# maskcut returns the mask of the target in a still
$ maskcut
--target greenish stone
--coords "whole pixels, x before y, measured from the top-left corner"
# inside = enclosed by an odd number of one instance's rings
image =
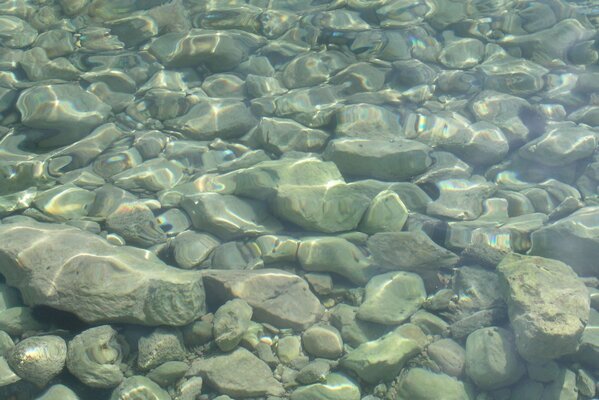
[[[21,341],[9,349],[4,355],[8,364],[17,375],[41,388],[46,385],[64,369],[67,353],[67,345],[64,339],[58,336],[50,335],[45,336],[35,336],[29,337]],[[33,358],[31,354],[37,354]]]
[[[181,332],[177,329],[173,328],[156,328],[153,332],[140,338],[138,342],[138,351],[137,364],[140,369],[144,370],[148,370],[168,361],[181,361],[185,359],[186,353]]]
[[[316,383],[306,386],[300,387],[294,390],[290,397],[291,400],[360,400],[360,390],[358,385],[350,379],[344,375],[339,373],[331,373],[326,378],[324,382],[320,383]]]
[[[544,388],[542,384],[529,379],[523,379],[514,386],[510,396],[510,400],[541,400],[543,393]]]
[[[388,328],[384,326],[361,320],[356,318],[358,308],[342,303],[337,305],[332,309],[331,316],[331,322],[341,333],[344,342],[356,348],[363,343],[375,340],[384,334]]]
[[[468,391],[464,383],[454,378],[447,375],[435,373],[421,368],[411,368],[403,373],[400,377],[397,386],[397,391],[398,399],[407,400],[436,400],[440,399],[449,400],[472,400],[473,398]]]
[[[259,247],[261,256],[265,264],[281,262],[296,262],[298,249],[300,244],[299,241],[291,237],[285,236],[265,235],[258,237],[255,241],[256,245]]]
[[[309,128],[297,122],[288,119],[263,117],[254,130],[249,133],[246,141],[264,149],[279,155],[292,151],[297,151],[308,152],[319,151],[323,149],[329,137],[328,133],[322,130]]]
[[[576,373],[569,369],[561,367],[557,378],[552,382],[545,386],[542,397],[542,399],[557,400],[578,400],[578,390],[576,386]]]
[[[21,378],[11,369],[6,360],[4,356],[0,356],[0,387],[10,385],[21,380]]]
[[[441,339],[430,344],[426,350],[428,356],[439,368],[445,374],[455,377],[460,377],[464,373],[466,358],[466,350],[458,343],[451,339]]]
[[[423,280],[420,276],[414,273],[404,272],[390,272],[373,277],[366,286],[365,291],[365,299],[358,309],[357,317],[362,320],[388,325],[398,325],[405,321],[420,308],[426,297],[426,293]]]
[[[421,351],[422,347],[418,342],[411,338],[405,337],[400,330],[395,330],[373,341],[363,343],[355,349],[349,352],[347,356],[341,360],[341,366],[354,372],[362,379],[371,384],[377,383],[380,381],[389,381],[394,379],[406,363],[408,361]]]
[[[417,310],[410,318],[410,322],[419,327],[427,334],[430,335],[446,336],[449,331],[449,324],[441,318],[436,315],[431,313],[424,310]]]
[[[365,177],[391,181],[401,181],[406,180],[425,171],[431,165],[432,161],[429,156],[431,148],[419,142],[405,139],[397,139],[393,141],[358,139],[333,139],[327,146],[323,155],[325,160],[334,162],[345,176],[356,177]]]
[[[55,384],[50,387],[44,394],[34,400],[78,400],[80,399],[78,395],[66,386],[59,384]]]
[[[250,322],[252,315],[252,309],[245,301],[238,299],[234,299],[227,302],[217,309],[214,315],[213,326],[213,334],[217,345],[221,350],[225,352],[233,350],[240,342],[243,336],[249,327]]]
[[[150,160],[112,176],[112,179],[115,185],[124,189],[134,191],[140,191],[157,192],[163,190],[170,189],[183,180],[183,169],[179,164],[162,158],[158,158]]]
[[[27,307],[12,307],[0,312],[0,330],[4,331],[13,336],[21,336],[24,332],[40,331],[46,328],[46,326],[37,320],[34,316],[31,308]]]
[[[343,341],[338,330],[332,326],[328,325],[313,325],[302,334],[302,339],[303,347],[307,353],[315,357],[319,357],[331,359],[337,359],[343,352]]]
[[[493,390],[511,385],[518,381],[522,377],[525,372],[525,367],[516,350],[513,334],[509,331],[501,328],[494,327],[478,329],[469,335],[466,342],[466,373],[475,383],[478,387],[484,390]]]
[[[143,376],[135,375],[124,380],[112,393],[110,400],[120,400],[128,398],[146,398],[158,400],[170,400],[171,398],[167,391],[163,389],[150,379]]]
[[[300,243],[297,253],[297,257],[300,264],[304,270],[314,272],[329,272],[337,274],[344,277],[354,283],[359,284],[365,284],[376,271],[362,250],[352,243],[342,238],[325,236],[321,237],[304,238]]]
[[[297,359],[302,356],[302,351],[301,338],[298,336],[292,335],[294,336],[287,336],[280,338],[277,344],[277,355],[281,362],[285,364],[291,364]]]
[[[54,187],[54,188],[38,193],[33,203],[36,207],[45,213],[60,220],[80,218],[87,215],[88,210],[95,199],[95,194],[91,191],[86,190],[72,184],[67,184]]]
[[[147,373],[146,377],[150,379],[158,384],[162,387],[167,387],[173,384],[185,375],[190,366],[186,363],[181,361],[168,361],[158,366]]]
[[[559,373],[559,365],[554,361],[549,361],[541,364],[535,363],[527,363],[528,374],[530,378],[536,381],[544,383],[550,382],[556,379]]]
[[[203,345],[207,343],[213,339],[212,323],[208,320],[203,319],[201,320],[192,322],[192,323],[182,328],[182,332],[184,340],[185,345],[191,348]]]
[[[590,302],[587,289],[570,267],[560,261],[534,256],[514,255],[507,255],[497,268],[501,281],[503,295],[507,303],[509,316],[516,338],[516,345],[521,356],[529,361],[545,361],[576,352],[585,326],[589,319]],[[539,297],[540,292],[544,296]]]
[[[296,377],[296,381],[302,384],[310,384],[318,382],[324,382],[330,372],[331,366],[328,362],[321,360],[315,360],[300,369]]]
[[[582,369],[578,369],[576,376],[576,385],[579,393],[584,396],[590,397],[594,397],[596,393],[596,385],[594,377],[586,370]]]
[[[371,202],[362,219],[358,228],[361,231],[369,234],[373,234],[378,232],[401,231],[408,217],[408,210],[398,195],[394,192],[390,190],[386,190],[379,193]]]
[[[173,252],[175,260],[180,268],[189,269],[199,266],[202,262],[206,261],[211,253],[220,243],[216,238],[209,234],[192,231],[187,231],[179,233],[174,239],[173,242],[174,247]]]

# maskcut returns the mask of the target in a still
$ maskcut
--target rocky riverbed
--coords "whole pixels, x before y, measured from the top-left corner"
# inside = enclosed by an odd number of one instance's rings
[[[0,0],[0,400],[591,400],[598,396],[599,357],[599,6],[593,1],[461,0]]]

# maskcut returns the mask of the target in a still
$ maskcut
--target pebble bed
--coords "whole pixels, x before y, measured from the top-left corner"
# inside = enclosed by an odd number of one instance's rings
[[[591,400],[599,394],[599,7],[598,1],[445,0],[0,0],[0,400]]]

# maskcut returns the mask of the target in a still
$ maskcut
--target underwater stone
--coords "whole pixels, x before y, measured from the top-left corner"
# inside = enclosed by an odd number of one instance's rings
[[[31,222],[0,225],[0,271],[11,285],[19,288],[26,305],[45,305],[73,313],[88,323],[107,322],[126,322],[147,325],[184,325],[205,313],[204,295],[201,275],[195,272],[178,270],[169,267],[149,252],[132,247],[111,245],[104,239],[94,234],[64,225]],[[97,285],[104,281],[107,285]]]
[[[339,373],[331,373],[326,376],[324,381],[320,383],[316,383],[306,386],[302,386],[296,389],[291,393],[290,398],[292,400],[359,400],[361,394],[359,386],[352,380],[344,375]]]
[[[124,380],[112,393],[110,400],[121,400],[139,398],[144,398],[156,400],[171,400],[171,396],[163,389],[151,380],[143,376],[135,375]]]
[[[443,398],[445,400],[472,400],[466,385],[462,382],[454,378],[444,374],[438,374],[423,368],[411,368],[401,375],[397,387],[397,394],[402,398],[409,399],[430,400]]]
[[[244,300],[238,299],[234,299],[227,302],[217,309],[214,315],[213,326],[213,335],[216,343],[220,350],[227,352],[235,349],[241,341],[243,336],[249,327],[252,315],[252,308]]]
[[[13,370],[22,378],[33,383],[40,388],[45,386],[48,382],[60,373],[64,367],[67,354],[67,344],[61,337],[48,335],[50,336],[35,336],[24,339],[6,352],[5,356],[8,363]]]
[[[309,128],[292,120],[287,119],[263,117],[255,128],[245,138],[246,141],[264,149],[279,155],[292,151],[312,152],[321,150],[326,144],[329,137],[328,133],[322,130]]]
[[[408,217],[408,210],[397,194],[391,190],[384,190],[379,193],[371,202],[362,219],[358,228],[361,231],[369,234],[373,234],[378,232],[397,231],[401,231]]]
[[[315,357],[319,357],[331,359],[335,359],[343,353],[343,341],[339,332],[336,328],[328,325],[314,325],[302,333],[302,341],[303,347],[307,353]]]
[[[335,114],[336,118],[335,133],[336,137],[351,137],[369,139],[391,139],[401,137],[403,132],[400,122],[400,116],[386,108],[372,104],[362,103],[360,104],[350,104],[338,109]]]
[[[55,384],[50,387],[44,394],[34,400],[78,400],[81,398],[77,394],[66,386],[59,384]]]
[[[37,39],[37,31],[27,22],[15,16],[3,15],[0,18],[0,35],[3,39],[3,45],[10,48],[23,48],[32,44]]]
[[[122,382],[124,378],[123,373],[120,368],[120,364],[124,356],[122,347],[117,338],[117,333],[113,328],[107,325],[91,328],[84,331],[73,338],[68,344],[68,348],[66,364],[69,371],[82,382],[88,386],[98,388],[113,388]]]
[[[168,361],[181,361],[185,359],[186,355],[186,351],[183,342],[183,337],[180,331],[175,328],[167,328],[159,327],[149,334],[141,337],[138,342],[138,347],[137,366],[143,370],[149,370]]]
[[[124,189],[135,191],[144,191],[155,192],[171,188],[180,182],[183,178],[183,168],[177,163],[161,158],[146,161],[138,165],[112,176],[114,184]]]
[[[166,241],[166,236],[165,231],[161,230],[154,215],[149,207],[142,203],[125,203],[120,205],[110,214],[106,218],[106,225],[108,229],[117,233],[123,237],[127,242],[145,247],[164,242]]]
[[[191,269],[199,265],[208,258],[210,254],[220,243],[216,238],[208,234],[191,231],[186,231],[177,235],[174,239],[173,243],[174,247],[173,252],[175,260],[180,268],[187,269]]]

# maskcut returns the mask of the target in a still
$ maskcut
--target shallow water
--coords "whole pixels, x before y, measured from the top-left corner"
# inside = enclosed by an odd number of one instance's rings
[[[551,0],[126,0],[0,0],[0,400],[232,399],[353,400],[537,400],[595,399],[599,372],[599,2]]]

